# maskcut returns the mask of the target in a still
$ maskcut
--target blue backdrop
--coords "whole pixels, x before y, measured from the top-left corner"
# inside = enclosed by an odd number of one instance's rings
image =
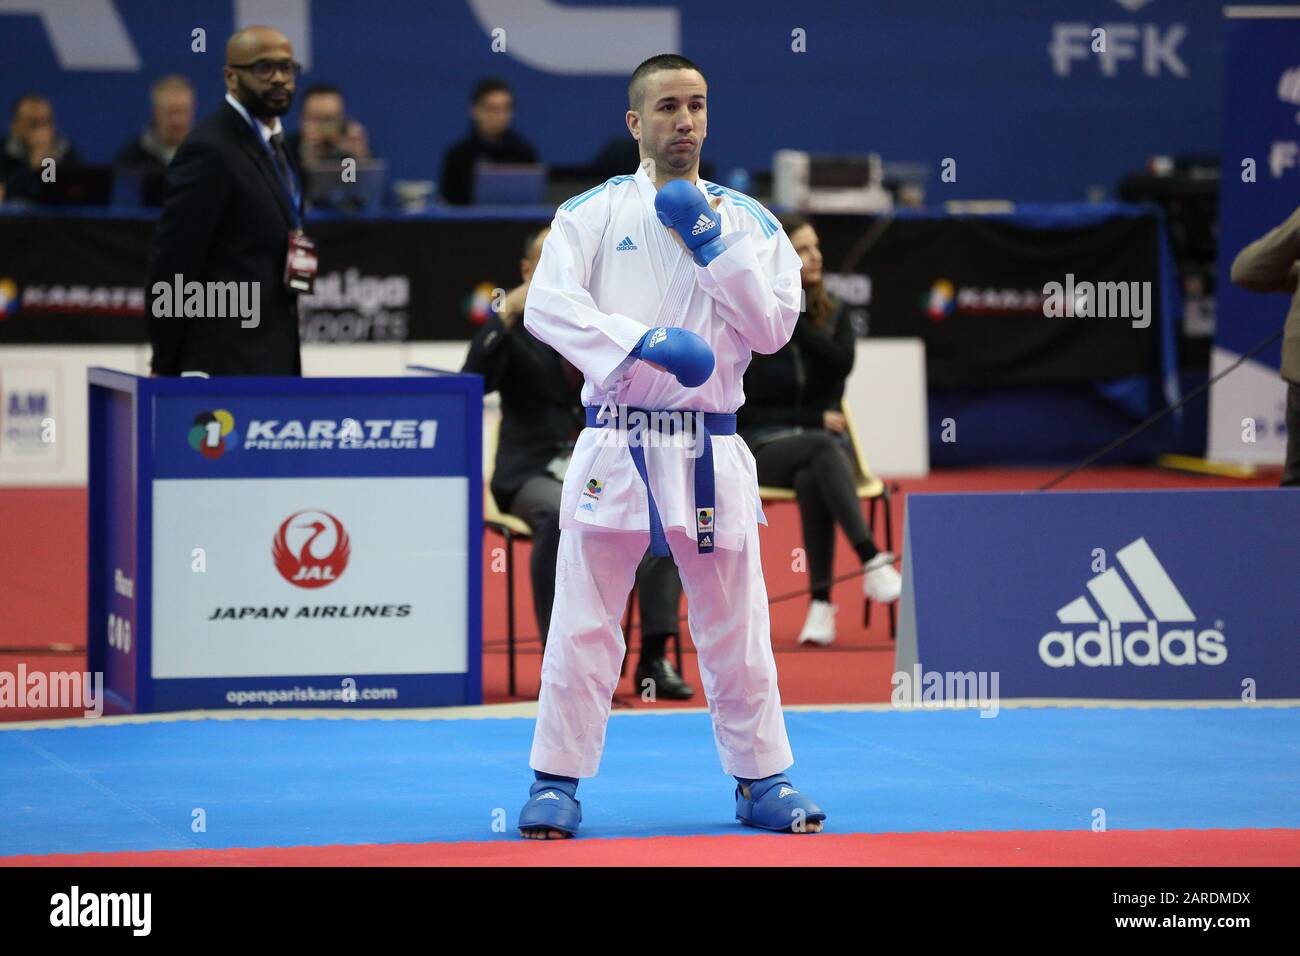
[[[27,88],[50,94],[63,129],[92,161],[105,161],[146,122],[148,84],[163,73],[181,72],[196,82],[201,115],[216,108],[223,93],[220,73],[225,39],[237,25],[267,21],[291,34],[310,70],[301,83],[332,82],[344,88],[350,113],[367,125],[375,153],[387,157],[397,178],[436,178],[442,152],[465,132],[468,91],[482,75],[500,74],[517,87],[517,126],[554,165],[583,164],[623,129],[626,75],[641,56],[673,47],[701,64],[710,83],[710,129],[704,155],[724,174],[736,166],[766,170],[776,148],[879,152],[887,159],[929,163],[931,200],[1000,196],[1023,200],[1078,199],[1094,184],[1108,187],[1152,153],[1218,152],[1221,124],[1222,4],[1208,0],[992,0],[977,3],[904,0],[832,0],[809,5],[748,0],[654,6],[622,0],[388,0],[378,5],[343,0],[7,0],[0,8],[0,91],[9,100]],[[939,163],[947,156],[957,160],[957,182],[938,182]],[[1096,26],[1107,29],[1105,56],[1089,51]],[[193,29],[206,30],[207,53],[191,52]],[[807,52],[792,52],[799,29]]]
[[[1287,296],[1263,295],[1233,285],[1230,274],[1233,260],[1244,247],[1283,222],[1296,209],[1300,167],[1300,55],[1300,20],[1239,19],[1227,22],[1231,40],[1226,80],[1236,106],[1226,118],[1223,136],[1224,173],[1221,184],[1217,295],[1217,313],[1228,320],[1217,323],[1215,343],[1239,356],[1278,329],[1287,312]],[[1257,356],[1256,361],[1280,370],[1281,340]],[[1255,160],[1254,176],[1247,181],[1242,164],[1247,158]]]

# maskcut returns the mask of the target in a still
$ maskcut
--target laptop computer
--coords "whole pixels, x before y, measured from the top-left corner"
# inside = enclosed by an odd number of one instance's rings
[[[482,161],[475,164],[474,205],[499,205],[503,206],[542,205],[545,200],[547,168],[544,164],[501,164]]]
[[[312,207],[343,211],[376,210],[384,207],[388,172],[387,162],[381,159],[357,160],[355,182],[344,182],[342,174],[341,159],[308,164],[304,172],[307,204]]]

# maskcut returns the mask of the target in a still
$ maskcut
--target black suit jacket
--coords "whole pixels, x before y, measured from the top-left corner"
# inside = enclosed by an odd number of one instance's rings
[[[152,244],[146,297],[153,350],[152,370],[161,376],[196,370],[213,375],[301,375],[296,294],[285,288],[284,275],[289,233],[293,227],[292,206],[259,135],[228,102],[198,125],[184,141],[167,170],[163,213]],[[173,286],[178,273],[187,282],[259,282],[259,325],[244,329],[240,317],[162,318],[155,315],[153,289],[159,281]],[[296,158],[288,156],[297,173]]]
[[[516,493],[528,479],[547,473],[547,466],[557,455],[570,453],[586,418],[581,405],[582,378],[575,373],[572,380],[559,353],[527,332],[519,315],[509,330],[494,311],[472,342],[462,371],[484,376],[484,392],[500,391],[502,419],[491,490],[499,508],[507,512]]]
[[[737,425],[742,434],[753,436],[755,429],[773,426],[823,428],[823,413],[828,410],[840,411],[845,382],[855,361],[855,337],[850,316],[841,303],[837,303],[825,330],[814,325],[806,311],[800,315],[790,342],[775,353],[768,355],[755,353],[743,377],[744,402],[737,414]]]

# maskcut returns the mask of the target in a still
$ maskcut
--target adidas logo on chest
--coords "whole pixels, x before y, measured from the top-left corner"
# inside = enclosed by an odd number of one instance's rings
[[[638,247],[630,236],[625,236],[615,247],[616,252],[636,251]]]

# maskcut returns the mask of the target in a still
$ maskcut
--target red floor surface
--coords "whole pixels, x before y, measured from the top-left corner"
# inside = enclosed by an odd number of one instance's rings
[[[31,669],[85,669],[85,652],[59,655],[42,650],[56,643],[85,648],[86,500],[84,489],[5,489],[0,489],[0,597],[5,611],[0,621],[0,670],[15,671],[20,661]],[[783,701],[788,704],[888,701],[894,660],[884,612],[878,610],[869,629],[862,627],[862,600],[857,579],[837,584],[831,597],[838,607],[839,638],[832,648],[799,648],[795,641],[807,608],[806,592],[772,605],[772,636],[777,655]],[[913,492],[1031,490],[1057,474],[1058,469],[966,469],[936,473],[925,479],[903,480],[893,508],[896,545],[902,538],[904,497]],[[790,502],[766,506],[770,526],[761,530],[764,574],[773,599],[806,588],[806,574],[793,569],[802,543],[796,507]],[[493,570],[493,551],[502,541],[489,533],[484,540],[484,700],[489,703],[506,701],[504,573]],[[1276,473],[1245,481],[1194,476],[1147,468],[1096,468],[1071,477],[1059,490],[1162,488],[1267,487],[1277,485]],[[533,619],[527,571],[529,548],[525,545],[516,550],[516,579],[519,632],[523,639],[518,664],[519,696],[536,698],[541,652]],[[630,670],[620,690],[620,702],[635,707],[703,706],[702,693],[686,704],[642,703],[633,690]],[[9,709],[0,710],[0,721],[75,716],[75,711]],[[841,534],[836,557],[837,575],[850,572],[856,562]],[[699,675],[689,641],[685,642],[684,676],[699,690]]]
[[[707,867],[787,866],[1293,866],[1300,865],[1300,830],[1262,829],[1258,830],[1205,830],[952,832],[928,833],[703,836],[547,841],[506,840],[483,842],[233,849],[0,857],[0,866],[695,866]]]

